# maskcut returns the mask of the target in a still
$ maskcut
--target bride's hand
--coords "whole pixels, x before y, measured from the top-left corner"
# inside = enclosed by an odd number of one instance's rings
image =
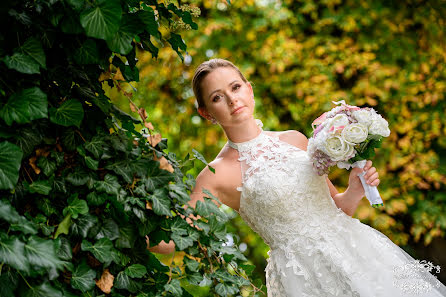
[[[348,191],[354,193],[354,195],[360,196],[361,198],[365,196],[365,192],[359,177],[358,174],[362,172],[362,171],[366,171],[364,178],[369,185],[374,186],[378,186],[380,182],[378,177],[378,173],[375,167],[372,167],[372,160],[367,160],[366,164],[363,169],[359,168],[353,168],[350,173],[349,180]]]

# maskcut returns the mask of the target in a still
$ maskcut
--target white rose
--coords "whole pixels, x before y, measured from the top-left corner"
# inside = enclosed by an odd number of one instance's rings
[[[360,123],[366,126],[367,127],[369,127],[372,122],[374,113],[370,111],[365,109],[361,109],[352,112],[352,117],[354,118]]]
[[[349,122],[348,118],[346,114],[340,113],[342,114],[338,114],[332,118],[331,118],[329,123],[328,126],[329,129],[334,126],[335,127],[341,126],[345,126],[349,124]]]
[[[334,161],[339,161],[348,159],[350,157],[354,156],[355,150],[354,152],[354,147],[343,140],[341,136],[336,135],[332,135],[327,138],[324,146],[324,150],[327,155]]]
[[[388,122],[383,118],[380,116],[378,117],[376,117],[371,124],[368,129],[369,134],[378,135],[380,135],[384,137],[388,137],[390,134],[390,130],[388,126]]]
[[[362,142],[365,141],[368,135],[368,130],[366,126],[360,123],[353,123],[348,125],[343,129],[341,133],[341,137],[348,143],[352,145],[354,145]]]

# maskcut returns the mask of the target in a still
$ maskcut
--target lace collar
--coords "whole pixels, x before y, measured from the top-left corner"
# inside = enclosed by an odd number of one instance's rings
[[[254,119],[261,130],[261,131],[257,136],[249,140],[243,142],[235,143],[228,139],[227,144],[231,147],[238,150],[242,150],[256,145],[264,140],[266,133],[262,130],[263,125],[262,121],[259,119]]]

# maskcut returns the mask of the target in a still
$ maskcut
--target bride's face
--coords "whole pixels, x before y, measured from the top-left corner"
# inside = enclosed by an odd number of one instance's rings
[[[207,108],[199,108],[199,113],[206,118],[214,117],[222,126],[230,126],[241,122],[252,117],[255,103],[251,84],[243,81],[237,71],[230,67],[220,67],[208,74],[201,83],[203,99]]]

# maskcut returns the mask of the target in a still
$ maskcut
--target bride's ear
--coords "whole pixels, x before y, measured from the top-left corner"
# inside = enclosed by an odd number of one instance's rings
[[[210,115],[206,109],[207,108],[201,107],[199,107],[198,110],[198,112],[202,117],[208,119],[206,120],[211,120],[211,116]]]

